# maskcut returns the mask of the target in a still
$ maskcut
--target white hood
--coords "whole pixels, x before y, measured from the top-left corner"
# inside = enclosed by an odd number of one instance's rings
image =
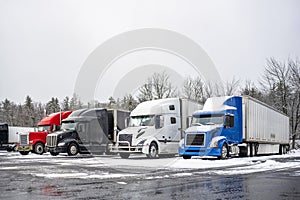
[[[154,126],[140,126],[136,127],[129,127],[125,129],[118,133],[120,134],[118,135],[123,134],[132,134],[132,144],[135,145],[138,143],[142,140],[144,140],[151,136],[153,136],[153,133],[157,131]],[[136,137],[139,135],[139,136],[137,139]]]

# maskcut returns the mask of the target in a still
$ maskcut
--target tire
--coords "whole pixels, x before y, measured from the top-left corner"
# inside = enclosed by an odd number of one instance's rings
[[[12,152],[12,148],[9,146],[6,148],[7,152]]]
[[[60,154],[57,152],[51,152],[49,153],[53,156],[56,156]]]
[[[227,159],[228,157],[228,152],[229,154],[228,149],[228,148],[226,144],[224,143],[222,147],[221,157],[220,155],[219,158],[220,159]]]
[[[120,153],[120,157],[123,159],[128,159],[130,155],[129,153]]]
[[[154,142],[152,142],[149,147],[149,154],[147,154],[147,157],[151,159],[153,159],[157,158],[158,154],[158,148],[156,143]]]
[[[34,151],[33,149],[34,153],[41,155],[44,153],[44,144],[40,142],[36,143],[34,146]]]
[[[72,143],[68,146],[67,151],[68,155],[70,156],[74,156],[78,154],[79,153],[79,149],[77,145],[78,144]]]
[[[183,159],[191,159],[191,156],[187,155],[183,155]]]
[[[13,148],[13,151],[16,152],[18,151],[18,146],[16,144]]]
[[[29,151],[20,151],[18,152],[22,155],[28,155],[29,153]]]

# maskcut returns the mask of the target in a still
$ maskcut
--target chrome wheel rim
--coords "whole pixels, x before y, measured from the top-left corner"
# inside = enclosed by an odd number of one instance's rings
[[[72,155],[76,154],[77,150],[76,146],[72,145],[70,148],[70,152]]]

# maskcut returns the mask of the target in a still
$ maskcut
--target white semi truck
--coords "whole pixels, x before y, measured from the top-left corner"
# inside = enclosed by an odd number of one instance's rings
[[[8,124],[6,123],[0,123],[0,149],[5,149],[8,151],[17,151],[17,144],[20,143],[19,135],[23,133],[29,133],[30,131],[34,131],[34,128],[32,127],[22,127],[8,126]]]
[[[128,158],[132,154],[142,153],[147,155],[148,158],[155,158],[159,155],[168,154],[177,154],[178,146],[179,142],[184,135],[184,131],[190,123],[193,112],[202,108],[200,104],[190,100],[177,98],[169,98],[165,99],[147,101],[140,104],[131,112],[128,127],[120,132],[118,135],[116,144],[111,146],[111,151],[119,153],[122,158]]]

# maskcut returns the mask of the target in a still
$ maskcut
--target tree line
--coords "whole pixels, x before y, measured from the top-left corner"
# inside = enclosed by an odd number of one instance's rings
[[[248,95],[257,99],[277,109],[290,117],[290,136],[293,141],[300,137],[299,131],[300,121],[300,63],[298,59],[289,59],[285,61],[279,61],[274,58],[268,58],[263,73],[256,82],[249,80],[243,81],[233,78],[221,85],[204,80],[200,77],[193,78],[189,77],[185,78],[182,88],[177,88],[171,83],[168,73],[155,73],[149,77],[143,85],[139,89],[137,94],[128,94],[121,98],[115,99],[111,96],[107,102],[102,103],[95,100],[87,103],[81,102],[80,98],[75,93],[71,98],[67,96],[61,101],[53,96],[46,104],[34,102],[30,96],[26,96],[24,104],[17,104],[7,99],[0,102],[0,122],[6,122],[10,125],[15,126],[35,126],[45,115],[60,111],[75,110],[83,108],[97,107],[129,110],[133,110],[138,104],[144,101],[164,98],[177,97],[188,98],[203,104],[207,98],[215,96]]]

